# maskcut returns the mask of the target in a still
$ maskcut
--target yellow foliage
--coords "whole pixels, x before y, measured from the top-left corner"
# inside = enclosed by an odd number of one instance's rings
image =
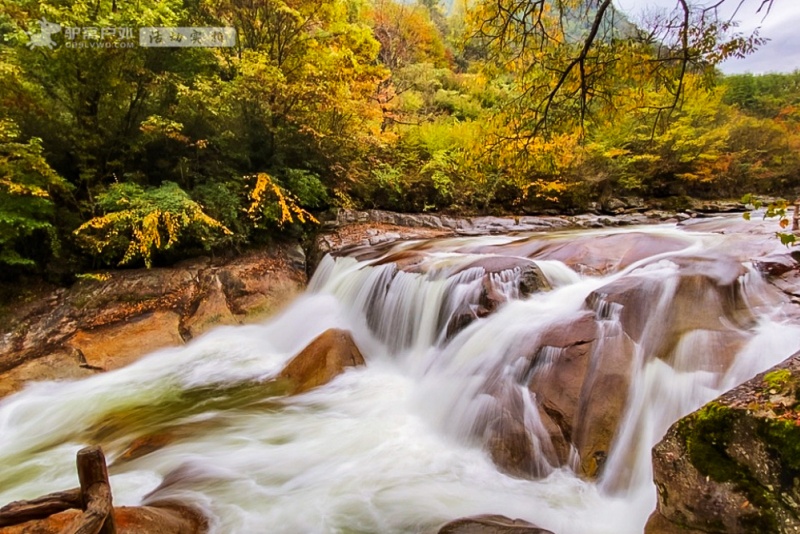
[[[99,255],[107,252],[118,258],[122,248],[126,248],[118,265],[125,265],[140,257],[148,268],[152,266],[154,251],[168,249],[177,244],[182,234],[189,232],[195,233],[201,241],[206,241],[205,231],[212,230],[227,235],[232,235],[231,231],[221,223],[204,212],[199,204],[193,201],[173,183],[166,183],[159,188],[146,191],[130,184],[119,185],[104,195],[110,207],[108,213],[92,218],[74,231],[83,246],[94,251]]]
[[[271,197],[281,212],[276,218],[277,225],[282,226],[286,223],[293,223],[296,217],[300,223],[310,222],[315,223],[320,223],[312,214],[300,206],[296,197],[276,184],[267,173],[259,173],[248,178],[255,179],[254,188],[249,192],[250,205],[247,209],[247,213],[251,220],[257,225],[264,219],[265,210],[268,206],[267,201]]]

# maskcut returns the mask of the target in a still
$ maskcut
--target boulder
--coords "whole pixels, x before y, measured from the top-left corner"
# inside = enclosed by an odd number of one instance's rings
[[[611,445],[626,409],[632,371],[633,341],[618,328],[610,328],[598,322],[594,312],[586,311],[567,323],[555,323],[531,342],[531,353],[524,358],[529,362],[515,375],[507,376],[496,373],[488,378],[484,390],[493,400],[476,429],[483,439],[485,448],[499,469],[510,475],[523,478],[539,478],[548,474],[551,467],[573,466],[582,477],[593,479],[600,475]],[[525,425],[532,417],[525,415],[526,406],[536,406],[541,427],[537,432]],[[572,465],[574,451],[578,453],[578,465]],[[527,385],[527,390],[519,388],[520,383]],[[527,403],[522,395],[531,395]]]
[[[559,260],[578,272],[591,275],[600,275],[618,271],[627,267],[636,262],[662,253],[679,251],[691,245],[691,240],[683,237],[639,232],[629,232],[601,235],[535,236],[497,245],[479,246],[462,250],[467,252],[525,257],[535,260]]]
[[[480,515],[478,516],[463,518],[452,521],[440,528],[437,534],[553,534],[551,531],[540,528],[533,524],[521,519],[511,519],[507,517],[499,515]]]
[[[599,476],[615,435],[626,409],[632,370],[634,346],[630,338],[618,329],[607,328],[597,322],[594,314],[587,312],[569,324],[555,326],[543,334],[541,347],[533,358],[528,388],[537,400],[543,425],[548,432],[555,454],[554,465],[568,465],[571,451],[576,450],[579,458],[578,473],[582,476],[591,479]]]
[[[786,533],[800,530],[800,417],[796,411],[800,390],[800,353],[767,372],[759,375],[675,423],[653,450],[654,479],[658,490],[658,506],[646,529],[646,533],[699,531],[711,533],[736,532],[763,532]]]
[[[286,365],[277,378],[288,383],[288,391],[293,394],[298,394],[327,383],[340,374],[348,367],[364,365],[365,361],[349,331],[337,329],[329,329],[316,338]]]
[[[693,332],[701,331],[719,334],[713,353],[702,355],[709,370],[724,371],[728,367],[744,339],[743,333],[755,324],[754,316],[739,280],[747,271],[740,263],[729,257],[678,256],[669,259],[678,267],[674,274],[650,276],[646,273],[620,278],[595,290],[586,298],[586,305],[605,318],[618,317],[624,333],[638,344],[646,338],[648,354],[674,364],[674,350],[683,337]],[[651,330],[650,325],[657,325],[658,332]]]
[[[548,474],[553,454],[549,447],[544,458],[539,458],[526,423],[524,400],[520,391],[509,382],[494,382],[491,394],[495,402],[484,414],[485,427],[483,431],[484,445],[495,465],[506,474],[521,478],[541,478]]]

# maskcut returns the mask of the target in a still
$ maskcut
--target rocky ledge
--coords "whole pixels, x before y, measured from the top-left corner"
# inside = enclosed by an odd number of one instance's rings
[[[99,274],[82,280],[70,288],[59,290],[6,312],[0,340],[0,397],[18,391],[26,381],[77,378],[124,366],[144,355],[160,348],[182,344],[217,325],[251,322],[270,314],[304,290],[306,284],[305,255],[300,247],[284,245],[265,251],[252,252],[231,260],[196,259],[168,268],[130,270]]]
[[[646,528],[646,534],[759,532],[786,533],[800,531],[800,352],[783,363],[739,386],[674,424],[663,439],[653,450],[654,479],[658,490],[658,505]]]

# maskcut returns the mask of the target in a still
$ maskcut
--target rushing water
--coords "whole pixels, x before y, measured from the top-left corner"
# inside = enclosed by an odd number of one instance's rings
[[[627,234],[665,236],[677,243],[670,250],[603,269],[570,268],[552,254],[530,253],[542,243],[572,242],[576,234],[466,238],[427,243],[402,243],[379,253],[323,260],[307,293],[266,324],[219,328],[183,347],[160,351],[122,369],[75,382],[37,383],[0,402],[0,503],[76,486],[75,451],[88,444],[102,444],[109,461],[115,505],[135,505],[173,496],[205,509],[216,533],[435,532],[442,523],[463,516],[490,513],[525,519],[558,533],[640,533],[656,502],[649,458],[650,449],[672,422],[728,389],[800,349],[800,329],[784,315],[785,303],[771,292],[750,267],[736,281],[755,320],[723,331],[700,328],[684,331],[667,358],[652,358],[683,264],[678,258],[741,249],[742,237],[683,232],[672,227],[654,227]],[[474,429],[492,400],[485,387],[490,376],[518,376],[519,353],[543,331],[587,311],[587,296],[621,278],[660,282],[642,339],[636,343],[631,357],[632,378],[626,409],[599,481],[589,482],[576,475],[577,457],[561,466],[545,458],[550,444],[535,402],[523,385],[515,385],[525,401],[524,422],[537,456],[539,481],[506,476],[495,466]],[[289,359],[323,331],[331,327],[350,329],[368,365],[351,369],[327,385],[294,397],[273,396],[269,381]],[[525,296],[518,287],[519,267],[489,273],[475,261],[504,255],[513,259],[543,256],[535,262],[553,289]],[[475,312],[487,282],[505,303],[459,330],[450,328],[452,318],[465,310]],[[733,331],[742,338],[733,361],[722,367],[712,364],[713,353]],[[611,336],[619,327],[619,305],[606,305],[598,328]],[[538,355],[537,373],[548,373],[562,352],[546,347]],[[376,255],[418,255],[412,268],[401,269]],[[134,442],[155,444],[151,453],[131,458],[123,452]],[[581,233],[589,242],[610,232]]]

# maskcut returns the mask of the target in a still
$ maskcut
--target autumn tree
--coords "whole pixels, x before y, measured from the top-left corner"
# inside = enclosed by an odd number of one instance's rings
[[[530,136],[576,126],[583,129],[594,116],[606,117],[636,109],[651,110],[656,124],[682,103],[687,73],[699,75],[708,83],[712,82],[715,65],[727,58],[747,54],[763,42],[757,34],[743,35],[735,32],[736,22],[719,16],[719,9],[726,0],[707,6],[694,5],[688,0],[677,0],[673,10],[655,15],[641,27],[633,26],[613,6],[611,0],[500,0],[479,2],[470,15],[474,38],[487,48],[493,61],[514,74],[519,89],[514,108],[518,133]],[[759,1],[759,9],[769,9],[771,0]]]

